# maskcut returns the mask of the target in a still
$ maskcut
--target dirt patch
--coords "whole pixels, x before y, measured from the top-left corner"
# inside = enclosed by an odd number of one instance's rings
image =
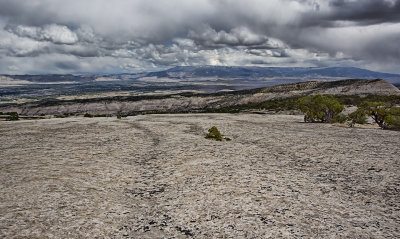
[[[106,237],[127,238],[208,238],[212,237],[255,238],[299,237],[330,238],[344,237],[359,238],[398,238],[400,234],[400,132],[371,129],[345,128],[324,124],[302,124],[302,116],[283,115],[227,114],[187,114],[183,115],[148,115],[119,119],[113,118],[73,118],[8,122],[0,121],[0,169],[0,237],[59,238]],[[228,142],[211,141],[204,138],[206,131],[214,125],[233,140]]]

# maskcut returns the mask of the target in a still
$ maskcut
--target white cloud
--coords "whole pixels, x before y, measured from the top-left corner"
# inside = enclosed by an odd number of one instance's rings
[[[41,33],[41,37],[46,40],[50,41],[57,44],[72,44],[76,43],[78,40],[78,36],[67,27],[54,24],[50,24],[52,25],[47,25],[42,29]]]
[[[47,45],[46,43],[36,41],[36,40],[30,38],[20,37],[18,36],[5,31],[0,31],[0,49],[3,49],[5,56],[2,57],[7,57],[7,55],[21,56],[32,55],[37,54],[38,51]]]
[[[74,44],[78,41],[78,37],[76,33],[72,32],[68,27],[54,24],[49,24],[51,25],[46,25],[42,27],[36,27],[30,26],[20,25],[13,27],[8,27],[8,31],[17,35],[23,37],[29,38],[40,41],[48,41],[52,42],[56,44]]]

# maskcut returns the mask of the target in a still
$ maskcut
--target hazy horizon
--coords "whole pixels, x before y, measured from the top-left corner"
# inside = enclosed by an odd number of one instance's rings
[[[355,67],[347,66],[336,66],[330,67],[332,66],[318,67],[319,66],[311,67],[290,67],[268,66],[231,66],[199,65],[197,66],[172,66],[165,68],[156,69],[152,70],[136,72],[122,72],[124,71],[118,72],[77,72],[57,73],[53,73],[49,72],[49,73],[44,72],[38,73],[13,74],[0,74],[0,76],[17,76],[30,75],[35,76],[35,75],[39,76],[44,75],[42,76],[49,75],[73,75],[80,76],[78,75],[87,76],[93,76],[97,75],[101,76],[114,75],[121,75],[128,74],[126,75],[133,74],[131,75],[140,74],[144,74],[162,72],[171,70],[177,67],[193,67],[197,68],[208,67],[215,67],[248,68],[284,68],[297,69],[295,68],[303,69],[301,68],[308,69],[318,69],[341,68],[350,68],[369,71],[376,73],[386,74],[390,74],[400,76],[400,74],[396,73],[384,72],[380,71],[376,71],[364,68]],[[267,78],[272,76],[266,76]],[[278,75],[273,77],[279,77]],[[287,76],[281,76],[284,77],[289,77]]]

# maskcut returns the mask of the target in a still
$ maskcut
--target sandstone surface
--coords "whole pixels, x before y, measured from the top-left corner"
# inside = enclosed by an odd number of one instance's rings
[[[10,122],[0,121],[0,238],[400,238],[400,132],[375,129],[342,128],[327,124],[308,124],[302,122],[302,116],[240,114],[189,114],[185,115],[146,115],[124,118],[69,118]],[[220,142],[204,139],[205,132],[213,125],[233,141]]]

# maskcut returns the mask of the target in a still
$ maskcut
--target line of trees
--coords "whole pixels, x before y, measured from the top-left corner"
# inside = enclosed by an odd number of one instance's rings
[[[360,118],[362,124],[362,117],[369,116],[383,129],[389,129],[400,130],[400,107],[396,107],[395,105],[383,102],[365,102],[359,106],[357,110],[349,115],[349,117],[352,123],[359,123]]]
[[[298,109],[305,113],[304,120],[306,122],[320,122],[327,123],[342,122],[340,123],[348,122],[350,126],[354,126],[354,124],[363,124],[367,122],[367,117],[371,117],[382,129],[387,129],[400,130],[400,107],[395,104],[392,104],[384,102],[373,102],[367,101],[360,104],[357,110],[348,115],[343,115],[344,106],[332,95],[318,95],[308,96],[298,99],[297,104]]]

